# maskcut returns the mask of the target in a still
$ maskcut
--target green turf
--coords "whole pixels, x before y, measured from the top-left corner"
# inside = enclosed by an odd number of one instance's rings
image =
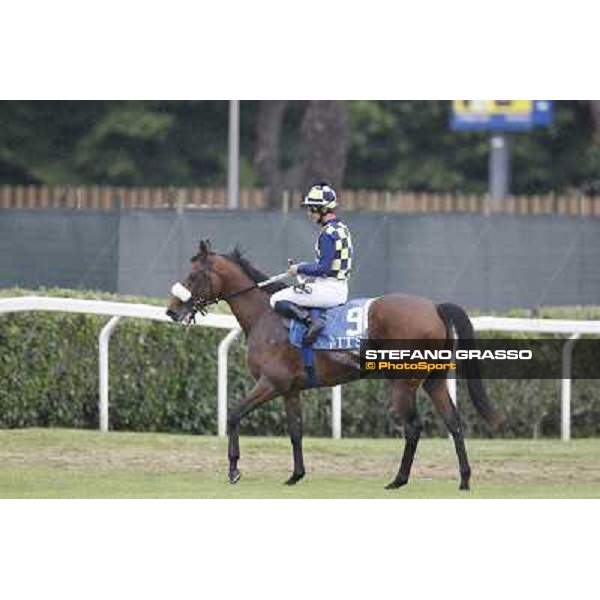
[[[576,440],[567,444],[556,440],[468,440],[467,444],[473,472],[471,493],[459,492],[456,460],[451,442],[446,439],[421,440],[410,484],[400,490],[386,491],[382,487],[395,475],[402,440],[322,439],[309,438],[305,440],[306,479],[292,488],[281,485],[289,473],[291,458],[289,441],[284,438],[241,437],[243,479],[233,487],[227,483],[226,441],[215,437],[156,434],[112,433],[50,429],[0,430],[0,498],[389,498],[600,498],[600,440]]]

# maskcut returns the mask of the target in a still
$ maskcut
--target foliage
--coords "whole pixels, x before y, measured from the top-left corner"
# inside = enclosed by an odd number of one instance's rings
[[[194,328],[185,331],[178,327],[139,319],[126,319],[119,325],[112,337],[110,378],[111,426],[117,430],[181,432],[209,434],[216,432],[216,391],[217,345],[224,332],[208,328]],[[41,426],[95,428],[98,421],[98,371],[97,338],[105,317],[59,313],[23,313],[0,315],[0,428]],[[560,409],[556,380],[511,381],[500,380],[486,382],[492,400],[509,418],[502,432],[491,432],[474,411],[463,385],[459,382],[460,408],[471,435],[517,437],[558,436],[560,426]],[[343,431],[347,437],[374,437],[396,435],[397,431],[389,413],[389,395],[385,381],[363,380],[344,386]],[[600,434],[600,398],[596,380],[577,380],[573,387],[573,435],[587,436]],[[308,434],[322,436],[330,435],[330,390],[310,390],[303,395],[305,429]],[[241,428],[245,434],[284,435],[286,430],[282,401],[276,399],[248,417]],[[233,344],[230,361],[229,384],[234,406],[249,390],[253,383],[245,364],[245,342]],[[429,399],[420,390],[419,405],[426,435],[445,435],[441,419],[436,415]],[[546,309],[555,316],[580,318],[599,313],[595,309]],[[105,293],[69,292],[69,296],[118,300],[125,298]],[[25,290],[3,290],[1,296],[23,295]],[[599,357],[578,357],[576,350],[575,359],[597,364]],[[65,290],[53,290],[45,295],[66,295]],[[126,297],[126,301],[149,302],[145,299]]]
[[[5,101],[0,104],[0,183],[12,183],[224,186],[226,182],[228,106],[226,101],[43,101]],[[350,137],[344,186],[352,188],[474,193],[486,193],[488,176],[489,133],[452,132],[449,127],[450,101],[349,101]],[[553,126],[509,136],[512,149],[513,175],[512,191],[519,194],[556,193],[577,189],[597,191],[600,179],[600,147],[588,101],[557,101]],[[286,103],[280,137],[279,167],[284,171],[307,155],[300,128],[310,102],[291,101]],[[241,106],[241,186],[265,185],[256,169],[256,125],[260,102],[244,101]]]
[[[489,141],[489,132],[452,132],[448,125],[451,108],[449,101],[361,101],[349,103],[352,137],[347,178],[348,187],[403,189],[413,191],[438,191],[472,193],[483,193],[487,192]],[[530,194],[563,191],[569,187],[584,186],[600,176],[600,163],[597,148],[593,141],[593,128],[588,102],[555,102],[555,114],[552,126],[507,136],[512,150],[513,193]]]

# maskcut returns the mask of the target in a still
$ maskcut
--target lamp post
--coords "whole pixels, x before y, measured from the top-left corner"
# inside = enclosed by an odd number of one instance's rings
[[[510,167],[509,150],[507,138],[503,132],[496,132],[491,136],[490,145],[489,174],[489,192],[492,199],[497,201],[503,199],[508,195],[509,187],[509,179]]]
[[[239,209],[239,152],[240,118],[240,100],[229,100],[229,123],[228,146],[228,202],[227,204],[229,209]]]

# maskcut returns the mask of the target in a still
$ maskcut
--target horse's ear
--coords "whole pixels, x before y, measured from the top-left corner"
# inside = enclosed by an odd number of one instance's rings
[[[210,245],[210,241],[208,239],[206,240],[201,240],[199,244],[199,258],[203,260],[207,258],[211,251]]]

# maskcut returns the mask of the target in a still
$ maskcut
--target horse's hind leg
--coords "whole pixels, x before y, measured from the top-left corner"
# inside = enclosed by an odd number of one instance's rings
[[[447,428],[453,439],[459,464],[460,478],[459,490],[470,490],[469,482],[471,474],[471,470],[467,455],[461,421],[458,411],[452,401],[448,392],[446,374],[442,374],[444,375],[437,378],[434,376],[427,379],[423,387],[431,398],[436,408],[441,415]]]
[[[303,478],[305,474],[302,446],[302,414],[299,393],[296,392],[285,396],[285,409],[286,413],[288,430],[292,446],[294,466],[293,472],[289,479],[284,483],[288,485],[293,485]]]
[[[396,421],[400,423],[404,426],[404,434],[405,442],[404,449],[399,470],[394,480],[387,485],[385,489],[395,489],[407,484],[410,476],[410,472],[420,436],[422,427],[419,415],[416,406],[416,392],[415,388],[411,386],[409,380],[398,379],[394,380],[390,380],[392,395],[393,410]]]

